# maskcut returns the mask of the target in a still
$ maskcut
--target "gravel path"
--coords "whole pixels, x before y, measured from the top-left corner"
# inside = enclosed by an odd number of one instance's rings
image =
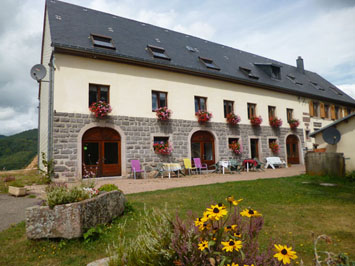
[[[16,224],[24,220],[25,220],[25,209],[32,206],[37,204],[40,200],[35,198],[21,197],[14,197],[7,194],[0,194],[0,232],[10,227],[12,224]]]
[[[261,172],[243,172],[239,174],[217,174],[197,175],[185,176],[177,178],[175,176],[170,179],[166,177],[162,178],[136,179],[118,178],[96,179],[96,187],[109,183],[117,185],[125,194],[138,193],[140,192],[169,189],[170,188],[194,186],[235,181],[240,181],[261,179],[270,178],[275,178],[293,176],[299,175],[305,173],[305,169],[304,165],[293,165],[293,167],[276,169],[267,169]]]

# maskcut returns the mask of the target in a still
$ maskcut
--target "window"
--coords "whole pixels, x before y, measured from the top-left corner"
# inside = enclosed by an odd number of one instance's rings
[[[270,138],[268,141],[269,147],[270,149],[270,145],[273,143],[277,143],[277,139],[275,138]]]
[[[320,86],[318,83],[314,82],[310,82],[313,86],[315,88],[321,91],[325,91],[325,89],[321,87]]]
[[[336,94],[341,96],[342,95],[344,94],[339,90],[337,88],[331,87],[329,88]]]
[[[163,136],[156,136],[155,138],[154,136],[153,142],[154,144],[161,143],[163,142],[164,144],[168,142],[169,141],[169,137]]]
[[[205,97],[201,97],[195,96],[195,112],[196,112],[200,111],[198,110],[207,111],[207,98]]]
[[[256,116],[256,104],[250,103],[247,104],[248,110],[248,119],[250,119],[252,117]]]
[[[346,114],[344,115],[347,115],[351,114],[351,110],[352,112],[351,108],[346,108],[345,110]]]
[[[272,119],[276,117],[276,107],[272,106],[268,106],[268,111],[269,119]]]
[[[309,137],[310,131],[311,130],[305,130],[306,140],[309,141],[310,141],[310,135]]]
[[[255,79],[259,79],[259,77],[253,74],[251,70],[246,68],[240,67],[239,68],[239,69],[242,73],[250,78]]]
[[[271,69],[271,76],[272,78],[280,80],[281,78],[281,71],[280,67],[274,66],[272,64]]]
[[[158,109],[159,108],[167,106],[167,93],[165,92],[156,91],[152,91],[152,111],[154,111]]]
[[[237,143],[239,142],[239,138],[228,138],[228,144],[231,145],[233,141],[234,142],[238,142]]]
[[[339,106],[335,106],[335,118],[336,120],[340,118],[340,110]]]
[[[287,121],[291,121],[289,120],[293,119],[293,109],[286,108],[288,109],[286,109],[287,115]]]
[[[329,119],[330,117],[330,113],[329,115],[330,110],[330,106],[327,104],[325,104],[324,107],[325,118]]]
[[[220,70],[220,68],[215,64],[214,63],[212,59],[205,58],[201,57],[199,57],[200,61],[204,63],[204,64],[207,68],[216,70]]]
[[[224,115],[225,119],[227,116],[227,114],[234,112],[234,103],[235,102],[231,101],[224,100]]]
[[[99,47],[112,49],[116,49],[114,45],[111,37],[100,35],[95,34],[91,34],[91,39],[95,47]]]
[[[313,102],[313,116],[318,117],[319,115],[319,103],[317,102]]]
[[[165,50],[164,48],[150,45],[147,45],[148,49],[152,54],[154,58],[158,58],[167,60],[171,60],[171,59],[166,53],[165,55]]]
[[[89,106],[90,106],[94,103],[99,101],[103,101],[107,103],[109,103],[109,86],[101,85],[89,84]]]

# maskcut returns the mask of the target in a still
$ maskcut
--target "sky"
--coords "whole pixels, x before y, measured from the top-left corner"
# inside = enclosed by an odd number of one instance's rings
[[[67,2],[106,12],[200,37],[212,41],[289,64],[295,65],[297,56],[302,56],[306,69],[319,74],[351,96],[355,99],[355,0],[218,0],[104,0],[65,0]],[[38,83],[30,78],[30,70],[33,65],[40,63],[41,43],[45,0],[1,0],[0,19],[0,135],[10,135],[37,127],[38,117]]]

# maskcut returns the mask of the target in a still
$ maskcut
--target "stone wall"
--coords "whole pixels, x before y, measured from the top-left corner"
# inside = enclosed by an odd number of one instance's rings
[[[119,216],[124,212],[125,198],[123,193],[119,191],[112,191],[96,196],[96,197],[79,202],[62,205],[58,205],[51,209],[47,206],[35,206],[26,209],[26,234],[29,239],[54,238],[64,238],[69,239],[81,237],[86,230],[99,224],[104,224],[110,222],[114,218]]]
[[[249,158],[249,137],[260,137],[260,148],[259,152],[261,159],[273,155],[268,147],[268,138],[274,137],[277,138],[280,146],[279,156],[286,160],[285,147],[285,136],[291,133],[298,135],[301,140],[301,147],[304,147],[303,129],[293,130],[286,128],[274,129],[269,126],[254,127],[250,125],[244,125],[230,126],[226,123],[217,123],[211,122],[201,126],[197,121],[179,120],[172,120],[168,122],[161,122],[156,119],[119,116],[111,116],[107,117],[102,120],[86,114],[60,113],[55,113],[53,129],[55,173],[57,177],[70,181],[80,178],[81,169],[80,168],[81,162],[78,163],[81,157],[81,138],[83,133],[83,129],[91,125],[97,125],[111,126],[119,129],[123,143],[122,148],[124,155],[125,161],[122,165],[122,174],[130,174],[130,159],[139,159],[144,166],[147,165],[153,166],[157,163],[166,160],[174,162],[179,161],[190,156],[190,140],[193,133],[199,130],[206,130],[211,132],[215,137],[215,147],[216,161],[228,159],[238,158],[228,147],[228,137],[240,137],[243,147],[243,153],[239,158]],[[171,156],[163,156],[155,154],[153,150],[153,136],[169,136],[173,147],[173,152]]]

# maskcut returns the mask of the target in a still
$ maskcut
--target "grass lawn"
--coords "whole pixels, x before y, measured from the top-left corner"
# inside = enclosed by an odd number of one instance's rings
[[[42,175],[37,171],[39,170],[13,170],[15,171],[10,171],[0,172],[0,193],[7,193],[9,184],[10,186],[15,183],[18,185],[23,185],[44,184],[44,180]]]
[[[128,200],[135,210],[113,221],[112,226],[107,226],[104,233],[98,240],[85,244],[83,240],[57,241],[52,240],[32,241],[27,240],[25,236],[25,226],[23,222],[5,231],[0,233],[0,265],[84,265],[91,261],[104,257],[107,246],[116,238],[117,224],[122,223],[126,220],[128,230],[127,237],[135,237],[137,220],[145,205],[149,208],[162,208],[166,205],[172,214],[179,213],[184,216],[189,209],[200,215],[207,205],[213,202],[222,202],[227,195],[233,195],[237,198],[244,198],[241,207],[252,207],[263,214],[265,221],[264,229],[261,235],[261,242],[266,243],[271,236],[281,244],[291,244],[300,256],[305,261],[305,265],[312,265],[312,231],[317,235],[326,234],[332,237],[334,243],[320,245],[321,249],[337,252],[346,252],[354,261],[355,257],[355,183],[328,177],[311,177],[305,176],[237,182],[173,189],[127,195]],[[319,182],[337,183],[335,187],[320,186]]]

